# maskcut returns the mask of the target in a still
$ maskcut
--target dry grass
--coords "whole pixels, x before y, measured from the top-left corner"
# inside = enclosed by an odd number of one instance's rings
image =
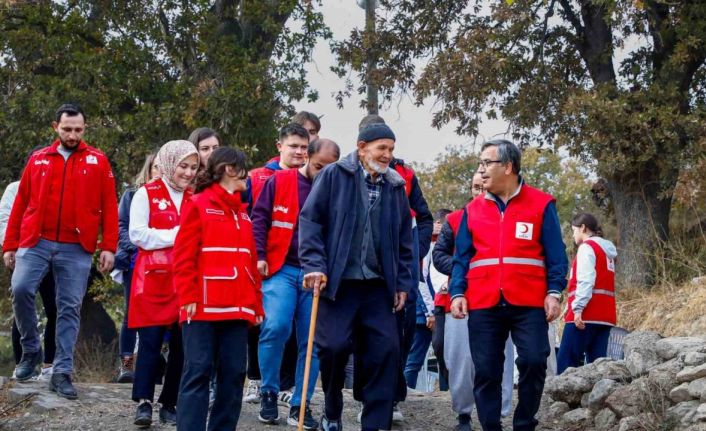
[[[74,356],[76,380],[81,382],[104,383],[111,382],[115,376],[117,368],[117,340],[107,347],[97,340],[92,341],[81,341],[77,343]]]
[[[702,277],[693,281],[678,285],[666,284],[649,289],[639,288],[622,288],[617,292],[618,324],[629,330],[653,330],[664,336],[706,335],[706,277]]]

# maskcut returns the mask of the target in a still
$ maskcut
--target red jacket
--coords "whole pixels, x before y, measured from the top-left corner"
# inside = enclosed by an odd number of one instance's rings
[[[298,173],[297,169],[275,171],[275,192],[271,216],[271,227],[267,234],[266,257],[269,273],[274,274],[283,266],[291,244],[294,230],[298,221],[299,211]]]
[[[409,198],[411,193],[413,180],[414,175],[415,175],[413,170],[401,164],[396,164],[395,169],[400,176],[405,180],[405,192],[407,197]],[[410,208],[411,215],[413,219],[416,217],[416,212]]]
[[[459,209],[447,215],[447,221],[452,230],[455,239],[458,232],[459,227],[462,220],[463,213],[463,209]],[[434,305],[444,307],[446,313],[449,313],[451,310],[451,298],[449,292],[443,294],[437,293],[435,297]]]
[[[254,206],[263,188],[266,181],[277,171],[270,168],[266,166],[258,168],[256,168],[249,171],[248,175],[251,181],[252,205]]]
[[[212,321],[221,320],[245,320],[253,324],[257,316],[265,316],[262,306],[261,281],[257,268],[257,253],[250,220],[238,193],[230,194],[217,183],[194,196],[182,212],[182,222],[174,246],[174,282],[177,287],[180,306],[196,303],[197,308],[192,320]],[[187,321],[184,310],[180,314],[180,322]]]
[[[601,246],[594,241],[589,239],[582,242],[588,245],[593,249],[596,260],[596,276],[595,283],[590,300],[582,312],[582,320],[587,323],[595,323],[615,326],[617,319],[616,312],[615,289],[614,279],[615,273],[614,260],[608,257],[606,253]],[[572,307],[577,287],[577,260],[574,258],[569,284],[568,303],[568,310],[565,320],[568,323],[573,323],[574,319],[574,313]]]
[[[540,239],[545,209],[549,203],[555,201],[552,196],[524,184],[502,215],[495,202],[484,194],[477,197],[466,206],[468,225],[476,252],[470,262],[467,274],[468,286],[466,293],[469,309],[481,309],[493,307],[498,304],[502,293],[507,302],[513,305],[532,307],[543,307],[547,291],[547,284],[543,248]]]
[[[81,141],[77,149],[66,160],[57,150],[60,143],[57,139],[53,144],[34,153],[25,167],[7,227],[3,251],[13,251],[22,248],[35,246],[40,239],[69,243],[79,243],[87,252],[92,253],[98,248],[105,251],[116,252],[118,237],[118,214],[115,182],[109,162],[103,153]],[[98,244],[98,235],[102,228],[102,241]]]
[[[162,249],[152,250],[139,249],[133,272],[128,313],[128,324],[130,328],[171,325],[177,321],[179,306],[175,286],[172,279],[172,247]],[[179,225],[179,213],[169,194],[167,187],[162,180],[158,179],[143,186],[146,190],[149,203],[149,227],[155,229],[171,229]],[[184,194],[183,202],[187,201],[192,193],[187,189]]]

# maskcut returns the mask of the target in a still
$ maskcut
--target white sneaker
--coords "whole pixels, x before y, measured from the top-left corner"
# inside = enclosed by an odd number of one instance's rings
[[[280,406],[291,407],[290,403],[293,396],[293,392],[287,391],[283,391],[279,393],[278,398],[278,405]]]
[[[392,419],[393,423],[398,423],[404,421],[404,417],[400,409],[399,408],[398,404],[394,404],[393,407],[393,412]]]
[[[34,378],[33,379],[37,381],[49,382],[53,373],[53,368],[51,365],[50,367],[44,368],[42,366],[40,374],[38,375]]]
[[[260,388],[261,384],[261,380],[249,380],[247,389],[244,396],[243,401],[249,403],[256,404],[260,403],[261,395]]]

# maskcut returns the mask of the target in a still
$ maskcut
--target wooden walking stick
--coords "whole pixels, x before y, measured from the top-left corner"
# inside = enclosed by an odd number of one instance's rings
[[[320,293],[315,290],[314,289],[308,339],[307,348],[301,397],[301,405],[299,414],[298,431],[302,431],[303,429],[309,380],[314,340]],[[325,275],[322,283],[326,282]]]

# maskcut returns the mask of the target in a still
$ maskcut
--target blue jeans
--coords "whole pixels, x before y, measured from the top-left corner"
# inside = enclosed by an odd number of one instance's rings
[[[298,352],[295,380],[295,390],[291,402],[291,406],[301,406],[301,401],[305,362],[313,297],[312,292],[304,290],[302,286],[303,273],[300,268],[289,265],[285,265],[270,278],[263,281],[262,291],[265,319],[262,325],[259,341],[258,353],[260,369],[262,380],[261,391],[278,393],[280,389],[280,371],[285,345],[292,331],[293,324],[296,329]],[[315,349],[312,357],[307,396],[307,402],[312,397],[319,371],[319,361]]]
[[[22,350],[27,354],[40,351],[40,337],[37,326],[37,315],[35,307],[35,300],[41,281],[51,268],[55,280],[57,313],[56,330],[56,352],[53,365],[54,373],[73,374],[73,350],[77,339],[80,322],[80,308],[85,294],[92,261],[92,256],[78,244],[60,243],[41,239],[34,247],[17,249],[16,264],[11,280],[14,314],[21,337]]]
[[[415,328],[414,336],[411,348],[409,353],[404,371],[405,380],[408,387],[412,388],[416,388],[418,375],[423,365],[427,355],[432,338],[432,331],[426,327],[426,324],[417,324]]]
[[[607,349],[611,326],[602,324],[586,323],[584,330],[579,330],[572,321],[565,324],[558,355],[557,356],[557,374],[561,374],[569,367],[578,367],[584,365],[584,359],[586,364],[593,363],[596,359],[607,356]]]

